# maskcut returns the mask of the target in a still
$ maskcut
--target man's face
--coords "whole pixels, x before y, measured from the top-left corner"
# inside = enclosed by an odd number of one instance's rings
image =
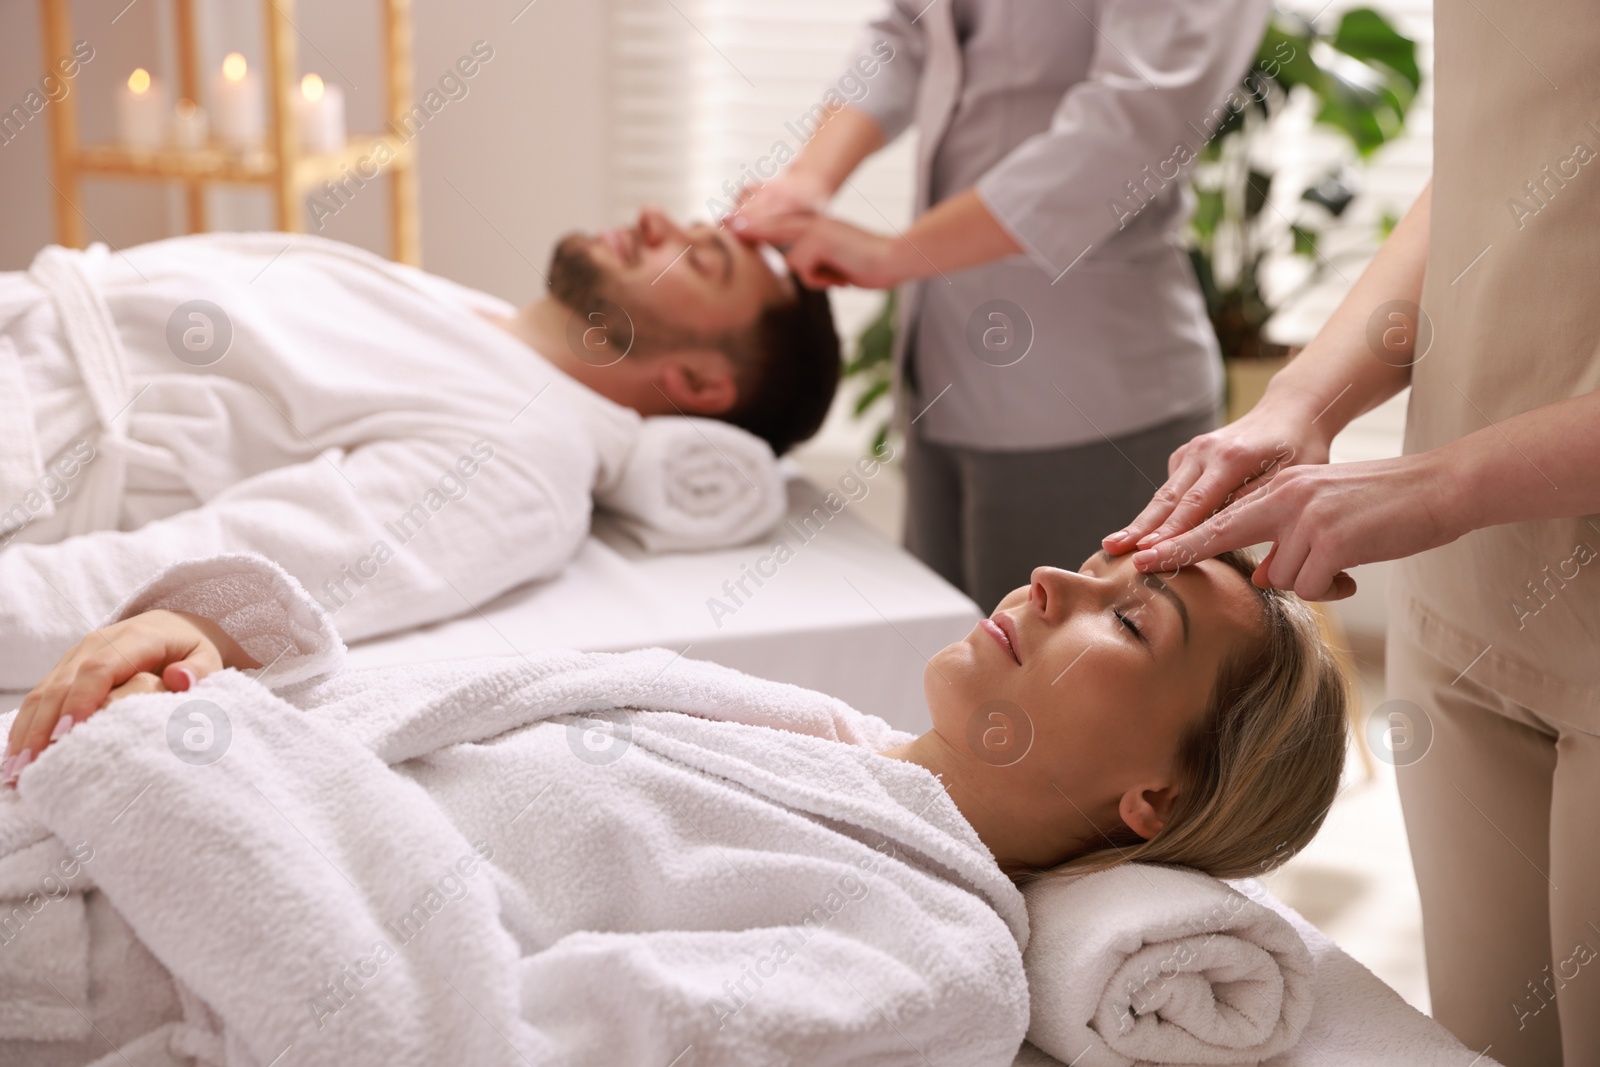
[[[612,342],[623,350],[636,346],[643,352],[690,346],[752,325],[765,307],[792,294],[791,283],[773,272],[757,248],[740,240],[725,229],[701,222],[684,229],[655,207],[642,208],[634,224],[590,234],[572,234],[560,239],[554,251],[549,272],[550,295],[582,315],[604,312]],[[616,308],[627,314],[617,322]]]

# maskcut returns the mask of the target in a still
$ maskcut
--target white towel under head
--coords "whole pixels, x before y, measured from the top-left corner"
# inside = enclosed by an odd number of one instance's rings
[[[739,428],[714,420],[692,417],[654,417],[643,419],[633,448],[614,483],[596,488],[596,502],[615,514],[621,526],[651,552],[694,550],[747,541],[772,528],[782,516],[787,502],[783,479],[770,447],[763,440]]]
[[[1024,955],[1031,996],[1030,1043],[1073,1067],[1133,1067],[1137,1064],[1245,1064],[1261,1062],[1292,1046],[1303,1031],[1313,1008],[1314,966],[1305,942],[1283,917],[1207,874],[1185,869],[1142,864],[1125,864],[1093,875],[1042,880],[1025,888],[1032,937]]]

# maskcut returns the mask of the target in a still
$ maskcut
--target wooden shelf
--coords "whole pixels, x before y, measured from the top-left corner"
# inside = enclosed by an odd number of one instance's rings
[[[78,195],[82,178],[176,181],[187,187],[189,232],[203,232],[206,228],[205,189],[214,184],[257,185],[272,191],[278,230],[300,232],[306,213],[305,196],[327,181],[339,181],[352,174],[364,183],[382,174],[392,181],[390,220],[393,258],[414,265],[421,263],[415,142],[384,134],[353,136],[340,152],[310,155],[301,153],[293,108],[298,85],[293,0],[262,0],[267,52],[263,81],[270,119],[262,148],[246,154],[215,143],[196,149],[139,149],[117,144],[79,144],[77,115],[78,93],[67,94],[50,109],[57,238],[60,245],[83,247],[86,221]],[[412,105],[410,0],[380,0],[384,13],[386,114],[391,129],[404,128]],[[202,103],[200,60],[196,42],[193,0],[173,0],[179,60],[179,96]],[[71,54],[71,20],[68,0],[40,0],[46,70]],[[377,156],[386,160],[375,172],[370,164]]]
[[[84,145],[75,152],[70,163],[79,174],[194,182],[273,185],[280,181],[276,158],[263,148],[249,153],[214,145],[193,149],[140,149],[112,143]],[[295,161],[291,182],[302,191],[342,177],[342,169],[354,174],[362,160],[377,156],[380,143],[387,143],[389,162],[384,165],[383,171],[413,163],[411,145],[387,136],[352,137],[341,152],[298,157]]]

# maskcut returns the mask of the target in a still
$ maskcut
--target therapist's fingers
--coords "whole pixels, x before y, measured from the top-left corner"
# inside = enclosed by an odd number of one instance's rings
[[[1281,468],[1275,465],[1264,466],[1242,447],[1229,444],[1196,449],[1188,467],[1181,469],[1185,475],[1196,470],[1201,471],[1181,494],[1168,515],[1143,534],[1130,527],[1126,541],[1136,544],[1142,541],[1145,547],[1194,528],[1222,509],[1251,495],[1268,483]],[[1209,451],[1209,461],[1203,456]]]
[[[799,240],[821,216],[815,211],[801,210],[776,214],[754,215],[734,215],[728,222],[729,229],[737,236],[747,241],[767,243],[782,248],[791,246]]]
[[[821,181],[792,170],[757,186],[746,185],[741,189],[732,218],[754,219],[760,217],[799,212],[823,213],[831,196]]]
[[[1232,550],[1279,539],[1283,522],[1270,500],[1270,493],[1262,495],[1223,510],[1189,531],[1168,538],[1135,553],[1133,559],[1135,568],[1142,572],[1169,572]]]
[[[1273,580],[1270,573],[1279,547],[1275,544],[1253,573],[1252,582],[1259,588],[1292,588],[1302,599],[1314,601],[1330,601],[1348,598],[1357,591],[1358,585],[1352,576],[1343,570],[1334,570],[1330,577],[1326,577],[1331,567],[1325,565],[1315,569],[1309,564],[1287,579],[1288,585],[1279,587]]]
[[[802,240],[786,254],[786,260],[795,273],[807,287],[814,289],[851,284],[852,279],[832,258],[825,247],[818,242]]]
[[[1169,455],[1167,466],[1169,479],[1176,474],[1193,443],[1193,439],[1180,446]]]
[[[1334,571],[1333,579],[1325,582],[1326,588],[1320,595],[1310,595],[1300,600],[1342,600],[1355,594],[1355,579],[1342,571]],[[1250,577],[1250,582],[1258,589],[1276,589],[1269,572],[1277,556],[1278,545],[1272,545],[1272,548],[1256,567],[1256,571]],[[1314,579],[1308,579],[1307,586],[1317,584]]]
[[[1303,599],[1310,601],[1327,601],[1347,598],[1357,590],[1356,582],[1341,566],[1335,554],[1308,524],[1302,522],[1295,525],[1271,550],[1256,571],[1253,581],[1260,588],[1272,587],[1290,590]]]
[[[1170,519],[1192,491],[1205,469],[1191,451],[1185,459],[1176,459],[1176,468],[1150,497],[1150,501],[1138,515],[1134,515],[1133,521],[1108,537],[1102,537],[1101,543],[1112,556],[1130,549],[1148,534],[1164,525],[1171,526]],[[1195,523],[1189,523],[1183,530],[1188,530]],[[1169,533],[1183,533],[1180,529]],[[1168,461],[1169,467],[1175,461]]]
[[[854,280],[849,272],[839,260],[838,251],[834,238],[837,228],[823,223],[809,229],[786,251],[785,258],[790,267],[806,286],[814,288],[851,284]]]

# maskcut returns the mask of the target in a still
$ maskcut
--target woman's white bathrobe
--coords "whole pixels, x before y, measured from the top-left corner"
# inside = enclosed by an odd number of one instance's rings
[[[308,236],[268,233],[189,236],[124,250],[45,248],[27,272],[0,274],[0,689],[25,687],[132,590],[169,563],[232,551],[257,551],[279,561],[336,615],[345,638],[356,639],[456,615],[519,583],[556,574],[588,533],[592,497],[604,501],[636,460],[640,416],[586,389],[477,312],[512,314],[502,301],[345,245]],[[725,523],[724,543],[746,539],[777,519],[763,500],[753,521]],[[182,341],[205,342],[204,326],[185,305],[210,300],[213,348],[195,354]],[[754,470],[740,473],[735,485],[765,484]]]
[[[1011,1065],[1028,1023],[1025,904],[932,774],[875,752],[910,738],[826,696],[653,650],[616,655],[568,653],[332,673],[342,649],[328,619],[291,580],[263,561],[236,556],[176,567],[126,606],[128,613],[161,604],[218,617],[258,659],[277,658],[266,683],[226,670],[187,693],[127,698],[75,728],[21,773],[18,803],[0,800],[0,895],[62,857],[92,851],[74,885],[94,884],[176,979],[188,1008],[144,1041],[210,1052],[226,1064],[724,1065]],[[221,707],[229,736],[224,758],[202,767],[175,757],[190,700]],[[45,953],[51,936],[42,922],[6,948]],[[38,1000],[64,1032],[76,1023],[48,991]],[[73,977],[57,962],[55,980],[70,1001]]]

